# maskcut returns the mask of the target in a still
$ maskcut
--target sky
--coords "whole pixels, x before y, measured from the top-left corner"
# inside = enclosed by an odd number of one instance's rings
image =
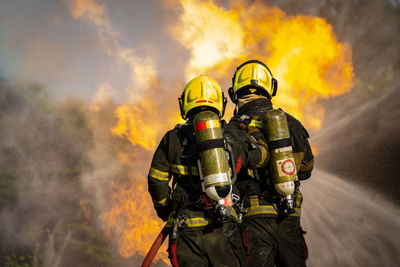
[[[129,75],[127,66],[122,62],[117,62],[111,55],[107,54],[106,47],[111,40],[101,40],[99,32],[95,25],[86,20],[72,17],[70,5],[73,1],[30,0],[16,1],[5,1],[0,2],[0,71],[5,78],[38,83],[45,85],[49,93],[57,97],[77,96],[88,100],[92,99],[98,88],[105,80],[113,85],[116,100],[121,100],[129,83]],[[134,48],[136,54],[141,55],[150,53],[156,57],[158,67],[162,76],[168,77],[177,74],[170,71],[169,64],[180,64],[183,68],[181,59],[185,52],[176,42],[167,36],[165,27],[167,16],[164,5],[159,1],[98,1],[107,6],[107,10],[101,15],[112,24],[112,30],[116,32],[115,41],[125,48]]]

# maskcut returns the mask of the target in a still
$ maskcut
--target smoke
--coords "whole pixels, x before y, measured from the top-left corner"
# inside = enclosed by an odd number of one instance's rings
[[[5,80],[0,79],[0,164],[1,181],[0,194],[0,265],[25,264],[32,266],[71,266],[79,262],[79,266],[107,266],[114,264],[124,266],[127,262],[119,256],[117,249],[110,240],[104,237],[102,226],[98,218],[100,214],[109,208],[109,188],[111,180],[118,182],[126,179],[129,169],[118,162],[118,153],[123,150],[129,153],[131,145],[111,135],[110,129],[116,122],[113,112],[116,106],[110,101],[102,104],[101,110],[92,111],[90,104],[77,100],[55,101],[48,97],[42,85],[29,84],[10,85]]]
[[[61,222],[73,213],[73,202],[79,203],[79,193],[75,190],[76,186],[68,178],[78,173],[79,162],[86,146],[83,142],[81,147],[73,145],[72,138],[58,129],[60,122],[50,111],[40,86],[32,86],[28,89],[16,91],[1,79],[1,142],[0,146],[2,156],[1,169],[4,174],[2,192],[5,201],[13,203],[1,203],[6,206],[1,209],[1,227],[3,250],[13,251],[14,247],[23,246],[28,247],[46,236],[45,228],[54,226],[54,222]],[[44,262],[53,262],[52,258],[45,258]],[[61,170],[68,172],[64,175],[60,175]],[[84,134],[85,128],[78,129]],[[56,253],[51,254],[56,258]],[[42,235],[39,239],[36,235]]]

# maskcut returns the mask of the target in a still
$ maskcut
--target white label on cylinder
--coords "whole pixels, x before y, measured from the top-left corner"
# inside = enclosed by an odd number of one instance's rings
[[[277,152],[283,152],[292,151],[292,146],[289,146],[280,148],[276,149],[279,151]]]
[[[218,174],[214,174],[204,177],[204,181],[205,187],[206,187],[211,184],[220,183],[224,183],[229,181],[229,177],[228,177],[227,173],[216,173]]]

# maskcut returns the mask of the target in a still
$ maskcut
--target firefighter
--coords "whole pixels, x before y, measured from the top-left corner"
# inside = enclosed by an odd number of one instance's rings
[[[153,157],[148,177],[148,188],[157,214],[163,221],[167,221],[166,227],[170,228],[168,251],[172,266],[245,266],[244,252],[237,223],[237,214],[229,202],[235,202],[237,198],[231,188],[236,172],[242,168],[253,169],[266,165],[267,148],[262,142],[258,143],[243,130],[223,130],[223,138],[207,140],[201,144],[197,143],[198,131],[208,127],[218,127],[222,124],[221,130],[225,121],[221,121],[227,101],[221,88],[216,81],[201,74],[189,82],[185,87],[179,101],[181,114],[186,123],[177,125],[164,135]],[[203,151],[223,149],[222,157],[229,158],[231,172],[229,176],[225,175],[222,180],[228,183],[206,189],[204,180],[208,177],[199,156]],[[201,114],[208,116],[214,114],[217,119],[210,122],[204,121],[197,122]],[[218,159],[213,159],[216,161],[206,168],[212,168],[220,164]],[[216,195],[224,198],[221,202],[211,198]]]
[[[313,155],[308,141],[309,135],[300,122],[290,115],[279,110],[285,115],[290,135],[286,140],[293,152],[293,162],[295,166],[291,166],[291,173],[296,169],[297,177],[293,184],[294,188],[292,198],[294,209],[290,212],[275,187],[271,165],[276,163],[271,160],[265,168],[259,168],[253,171],[242,169],[238,175],[237,185],[242,198],[241,204],[244,211],[243,222],[240,227],[247,263],[252,267],[259,267],[264,266],[275,267],[305,266],[308,252],[303,235],[305,234],[300,224],[301,205],[303,198],[299,190],[300,182],[309,178],[313,168]],[[258,139],[264,140],[267,144],[271,153],[272,145],[276,146],[280,142],[268,142],[265,135],[255,129],[262,129],[266,122],[265,118],[267,113],[273,110],[271,99],[277,93],[277,82],[268,68],[263,62],[256,60],[252,60],[242,63],[233,75],[232,86],[228,91],[231,99],[236,105],[234,114],[229,123],[229,127],[246,129],[248,133]]]

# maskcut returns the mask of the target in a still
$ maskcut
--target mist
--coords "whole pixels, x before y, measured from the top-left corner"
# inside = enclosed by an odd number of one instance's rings
[[[400,262],[398,255],[400,248],[399,240],[400,236],[400,226],[399,222],[400,208],[381,196],[374,191],[342,177],[315,170],[313,176],[318,179],[302,182],[302,193],[307,196],[303,204],[302,215],[302,227],[307,232],[305,236],[311,258],[307,262],[308,266],[341,266],[345,267],[358,266],[398,266]]]

